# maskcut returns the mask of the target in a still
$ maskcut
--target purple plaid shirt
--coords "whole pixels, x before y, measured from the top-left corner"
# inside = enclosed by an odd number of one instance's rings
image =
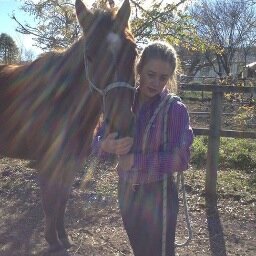
[[[135,99],[134,110],[136,117],[136,126],[134,138],[133,152],[134,154],[134,163],[132,169],[129,171],[124,171],[118,168],[118,173],[120,178],[132,183],[139,184],[157,181],[163,179],[164,174],[171,175],[175,172],[185,171],[188,167],[190,156],[190,147],[193,141],[193,132],[190,126],[188,113],[185,105],[176,98],[170,105],[168,110],[167,127],[167,142],[164,146],[163,132],[164,128],[162,111],[158,114],[155,120],[149,130],[145,153],[142,149],[143,145],[143,138],[147,126],[155,110],[163,99],[168,94],[167,90],[163,90],[161,94],[154,97],[148,102],[138,109],[138,105]],[[94,139],[92,151],[95,154],[106,157],[107,155],[99,150],[99,142],[98,138],[103,135],[104,129],[104,125],[99,129],[95,139]]]

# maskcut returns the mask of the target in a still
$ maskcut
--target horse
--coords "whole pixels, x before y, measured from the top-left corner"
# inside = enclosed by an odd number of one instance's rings
[[[0,155],[15,158],[35,160],[39,176],[40,195],[44,214],[44,236],[48,244],[48,252],[59,252],[68,248],[73,244],[64,226],[64,218],[66,206],[76,171],[83,166],[84,162],[90,153],[94,130],[102,114],[107,125],[106,133],[117,132],[120,137],[132,135],[134,116],[131,110],[135,89],[135,63],[137,54],[135,40],[129,26],[129,19],[131,10],[129,0],[125,0],[118,10],[89,10],[81,0],[76,0],[75,5],[76,16],[82,31],[81,37],[68,48],[60,52],[50,52],[40,56],[29,64],[17,65],[0,65]]]

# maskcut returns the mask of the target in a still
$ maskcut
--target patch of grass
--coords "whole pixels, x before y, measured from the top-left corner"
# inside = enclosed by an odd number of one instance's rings
[[[191,164],[192,164],[198,168],[205,166],[207,158],[207,137],[201,136],[203,137],[197,137],[195,138],[192,146],[191,155]]]
[[[251,173],[255,172],[256,168],[256,140],[246,139],[221,138],[220,144],[219,155],[219,159],[220,167],[225,168],[237,169],[242,170],[247,173]],[[208,140],[206,136],[201,136],[195,138],[192,148],[191,163],[198,168],[205,166],[206,162],[208,144]]]
[[[218,171],[217,188],[217,194],[222,197],[229,197],[246,202],[255,201],[256,199],[256,175],[253,173],[246,173],[240,170],[230,169],[227,169]],[[201,170],[192,168],[189,171],[185,172],[185,181],[191,188],[193,192],[200,195],[204,191],[206,174],[205,170]]]
[[[256,141],[248,139],[241,139],[225,138],[221,138],[220,153],[220,160],[221,166],[229,168],[233,168],[243,170],[248,173],[253,173],[256,169]]]
[[[218,194],[236,196],[238,201],[241,197],[244,197],[246,201],[250,201],[253,196],[255,201],[256,189],[256,141],[247,139],[221,138],[219,156],[219,169],[224,171],[218,171],[218,184],[217,186]],[[207,147],[208,141],[207,137],[200,136],[196,138],[193,144],[191,158],[191,163],[195,169],[206,168]],[[198,178],[197,186],[204,187],[205,175],[206,174],[199,171],[198,173],[193,171],[192,176],[189,174],[189,178],[193,180],[194,183]]]
[[[242,171],[241,171],[229,169],[224,171],[219,171],[218,176],[218,180],[217,189],[219,193],[237,195],[243,196],[245,199],[250,200],[251,198],[256,196],[256,189],[255,174],[249,174]],[[254,179],[254,183],[252,183],[253,178]]]

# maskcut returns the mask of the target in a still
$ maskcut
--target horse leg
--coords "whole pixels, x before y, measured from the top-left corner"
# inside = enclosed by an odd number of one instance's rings
[[[61,242],[66,249],[70,248],[73,244],[72,240],[71,239],[68,235],[65,229],[64,220],[64,218],[66,206],[68,199],[69,193],[65,194],[67,195],[61,195],[61,200],[58,209],[57,217],[56,222],[56,226],[58,237]]]
[[[59,240],[56,228],[57,218],[57,208],[59,204],[59,200],[58,200],[60,189],[59,190],[60,184],[59,186],[58,181],[54,182],[50,182],[50,179],[46,179],[45,177],[40,177],[40,181],[41,195],[42,205],[45,217],[45,238],[49,245],[49,252],[56,252],[61,250],[64,249],[64,248],[60,240]]]
[[[73,243],[72,239],[68,235],[65,229],[64,221],[66,206],[70,193],[73,181],[74,181],[74,170],[75,169],[71,168],[67,171],[63,169],[63,174],[61,187],[59,200],[57,216],[56,222],[56,226],[59,239],[62,243],[63,245],[66,249],[70,248],[73,244]]]

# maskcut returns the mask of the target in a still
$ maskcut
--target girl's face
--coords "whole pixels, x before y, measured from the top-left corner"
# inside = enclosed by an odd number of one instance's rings
[[[141,95],[144,100],[150,99],[151,98],[162,92],[163,88],[165,87],[171,75],[171,67],[169,62],[161,60],[162,59],[152,59],[147,62],[143,67],[140,74],[140,90],[142,95]]]

